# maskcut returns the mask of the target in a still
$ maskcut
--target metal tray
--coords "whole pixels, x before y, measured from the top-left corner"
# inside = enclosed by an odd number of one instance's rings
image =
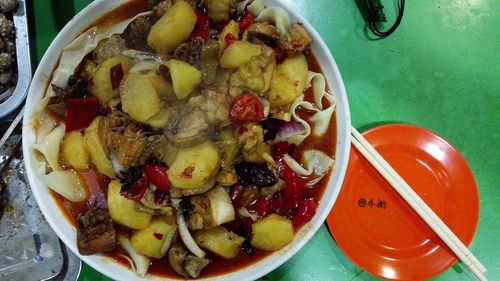
[[[77,280],[81,269],[81,260],[68,249],[58,238],[44,218],[34,199],[26,177],[25,166],[20,147],[21,137],[19,128],[17,128],[4,146],[0,148],[0,280],[12,281],[19,280],[37,280],[72,281]],[[4,133],[12,120],[0,120],[0,136]]]
[[[26,0],[18,0],[18,7],[13,16],[13,21],[15,29],[16,58],[18,74],[17,84],[12,93],[12,88],[1,94],[5,98],[0,98],[0,119],[6,116],[15,110],[23,103],[28,91],[30,84],[32,75],[29,44],[27,11],[26,6]]]

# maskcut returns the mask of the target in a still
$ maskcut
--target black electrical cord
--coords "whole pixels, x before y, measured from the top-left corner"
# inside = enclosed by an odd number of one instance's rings
[[[377,26],[377,22],[381,20],[376,20],[373,16],[369,21],[369,26],[371,31],[377,36],[383,38],[387,37],[395,31],[401,22],[403,17],[405,4],[405,0],[400,0],[398,6],[398,15],[392,27],[385,31],[381,31]],[[376,6],[378,7],[373,6],[370,0],[366,0],[366,4],[369,8],[370,14],[374,15],[377,13],[379,13],[383,15],[383,10],[382,12],[383,6]],[[385,16],[384,19],[385,21]]]

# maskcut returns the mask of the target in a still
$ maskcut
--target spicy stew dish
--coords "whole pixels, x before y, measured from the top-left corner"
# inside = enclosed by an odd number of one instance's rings
[[[140,276],[153,275],[175,278],[192,278],[217,276],[246,267],[287,246],[294,240],[295,233],[313,218],[333,168],[336,137],[335,118],[335,98],[328,90],[324,77],[310,49],[313,40],[301,23],[291,22],[289,14],[279,7],[266,7],[261,0],[248,1],[222,0],[188,1],[176,0],[158,1],[132,0],[105,15],[64,48],[32,123],[36,133],[36,144],[32,147],[35,172],[76,229],[77,246],[81,255],[101,254],[127,266]]]

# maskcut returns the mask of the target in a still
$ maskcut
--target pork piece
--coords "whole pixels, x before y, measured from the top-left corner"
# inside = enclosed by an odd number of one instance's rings
[[[206,120],[205,116],[201,110],[192,106],[179,106],[181,107],[176,107],[171,110],[167,124],[164,130],[165,135],[169,141],[177,147],[182,148],[192,147],[202,143],[207,138],[209,131],[209,126]]]
[[[71,76],[66,87],[59,87],[55,85],[51,85],[52,88],[55,94],[49,101],[47,108],[49,112],[62,119],[64,119],[66,115],[66,107],[65,103],[66,99],[75,98],[83,98],[88,95],[87,88],[87,82],[82,79],[76,79]]]
[[[218,187],[206,193],[186,199],[188,201],[183,203],[183,213],[187,220],[188,229],[189,228],[193,230],[207,229],[235,220],[235,211],[228,193],[221,187]],[[186,206],[189,206],[189,212],[186,212]]]
[[[93,53],[93,61],[97,64],[99,64],[105,60],[109,58],[117,56],[122,54],[122,52],[128,49],[125,40],[118,35],[114,35],[107,39],[100,41]]]
[[[210,263],[210,260],[206,258],[200,258],[193,255],[188,252],[184,247],[177,243],[169,249],[168,253],[168,257],[169,263],[176,273],[184,277],[189,278],[196,278],[200,275],[202,270]]]
[[[159,18],[163,16],[173,5],[174,4],[174,0],[163,0],[165,1],[160,1],[158,4],[153,7],[153,10],[157,18]]]
[[[280,40],[280,31],[276,26],[266,22],[259,23],[255,23],[248,27],[245,31],[243,35],[243,39],[249,41],[253,43],[260,44],[272,45],[274,41]]]
[[[172,56],[176,59],[181,60],[195,66],[199,63],[203,46],[203,41],[199,38],[194,38],[194,39],[186,43],[181,44],[174,52]]]
[[[190,98],[188,104],[196,108],[199,108],[204,114],[209,125],[221,127],[221,125],[229,123],[229,114],[231,106],[232,98],[228,95],[227,89],[221,88],[210,88],[202,91],[200,95]]]
[[[233,0],[206,0],[202,2],[207,10],[208,14],[208,15],[211,20],[215,22],[226,22],[230,20],[230,16],[233,12],[235,9],[235,1]]]
[[[290,31],[281,39],[279,43],[281,47],[286,51],[288,55],[294,55],[302,52],[306,50],[312,43],[312,39],[308,32],[304,28],[301,24],[296,23],[292,27]]]
[[[150,159],[161,157],[161,148],[164,144],[165,138],[160,135],[155,135],[147,136],[143,128],[120,113],[112,113],[112,114],[103,118],[99,128],[99,135],[104,144],[114,153],[116,154],[117,159],[120,164],[127,167],[132,166],[139,166],[144,164]]]
[[[145,16],[142,16],[137,18],[132,22],[129,25],[125,30],[122,36],[126,43],[129,48],[143,51],[147,51],[151,50],[147,42],[148,36],[153,25],[153,18],[150,14]]]
[[[112,220],[107,210],[100,208],[91,208],[86,213],[78,215],[77,224],[77,244],[80,255],[90,255],[98,253],[102,253],[111,251],[115,249],[117,245],[116,234]]]
[[[199,69],[202,75],[202,81],[204,85],[210,85],[214,83],[216,76],[219,63],[219,51],[220,47],[218,41],[211,39],[204,41],[198,37],[188,42],[182,44],[174,51],[173,58],[184,61],[194,66]]]

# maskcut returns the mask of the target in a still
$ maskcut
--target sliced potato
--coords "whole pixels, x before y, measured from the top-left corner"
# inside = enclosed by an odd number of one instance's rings
[[[252,237],[250,242],[252,246],[258,249],[269,251],[275,251],[280,249],[291,243],[294,237],[294,230],[292,222],[284,217],[274,214],[267,217],[252,224]]]
[[[261,55],[262,51],[262,46],[258,45],[245,41],[236,41],[227,47],[224,51],[220,59],[220,63],[223,68],[237,68],[246,64],[250,61],[253,57]]]
[[[277,66],[274,72],[271,84],[271,90],[268,96],[271,106],[276,107],[287,105],[293,102],[304,90],[306,85],[308,72],[308,65],[306,57],[302,54],[296,56],[287,58],[282,64]]]
[[[215,226],[216,225],[220,225],[235,220],[235,212],[234,207],[230,198],[228,192],[227,193],[223,187],[217,187],[204,194],[208,200],[210,207],[210,216]]]
[[[163,129],[165,126],[168,120],[169,115],[169,111],[166,109],[161,109],[160,111],[146,121],[144,123],[154,128],[161,129]]]
[[[117,56],[105,60],[97,67],[93,73],[90,84],[88,88],[89,92],[100,100],[101,103],[108,103],[110,100],[119,96],[119,92],[117,88],[113,90],[110,74],[110,70],[115,66],[121,64],[122,69],[124,74],[128,72],[133,65],[133,61],[131,59],[124,56]]]
[[[164,146],[162,155],[163,155],[162,159],[164,163],[166,163],[169,167],[172,166],[172,165],[176,158],[177,154],[179,151],[180,150],[168,141],[166,141]]]
[[[160,259],[165,255],[171,243],[174,234],[177,228],[176,224],[171,225],[166,222],[165,218],[157,218],[152,220],[150,225],[146,228],[135,232],[131,235],[130,241],[134,249],[141,254],[151,257]]]
[[[240,30],[239,25],[239,24],[233,20],[231,20],[222,30],[218,41],[220,48],[220,54],[222,54],[223,50],[226,48],[227,44],[226,40],[226,36],[230,34],[235,38],[238,38]]]
[[[62,156],[64,160],[68,165],[77,170],[84,170],[88,168],[90,161],[88,153],[84,146],[84,138],[82,134],[78,131],[73,131],[65,135],[62,142],[61,147]]]
[[[166,55],[175,50],[180,44],[188,39],[195,27],[197,17],[193,8],[185,1],[179,1],[171,7],[152,27],[148,37],[148,44],[160,54]]]
[[[199,70],[187,63],[179,60],[172,59],[166,63],[170,71],[174,92],[178,99],[183,99],[193,92],[196,87],[201,83],[201,73]]]
[[[138,230],[147,228],[150,224],[152,218],[152,214],[143,212],[136,211],[135,204],[136,206],[136,202],[121,195],[120,191],[121,191],[122,184],[117,180],[109,182],[107,198],[109,212],[112,219],[116,222],[127,227]]]
[[[109,157],[109,152],[106,146],[102,142],[99,136],[98,130],[102,117],[97,117],[90,125],[85,131],[84,136],[84,146],[90,157],[91,161],[101,174],[103,174],[111,178],[115,178],[115,173],[111,161]]]
[[[200,189],[206,182],[212,178],[219,168],[221,160],[218,148],[215,144],[209,141],[207,141],[197,146],[179,150],[173,163],[168,171],[168,175],[173,187],[181,189]]]
[[[120,87],[120,94],[122,101],[122,107],[123,111],[131,116],[135,120],[145,123],[156,114],[160,111],[162,104],[157,92],[147,75],[133,73],[135,74],[130,74],[125,77]]]
[[[213,228],[204,230],[199,230],[193,233],[193,237],[196,242],[199,246],[212,252],[224,258],[229,259],[236,257],[240,250],[241,245],[245,239],[230,231],[221,226],[218,226]]]

